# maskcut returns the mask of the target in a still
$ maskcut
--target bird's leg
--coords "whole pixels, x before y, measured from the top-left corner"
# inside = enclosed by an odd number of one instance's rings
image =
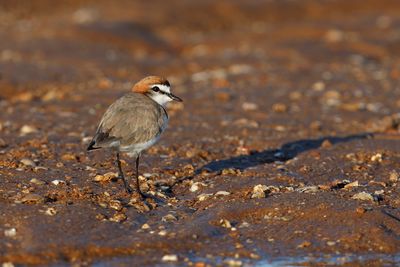
[[[147,197],[146,194],[143,193],[140,188],[139,175],[139,162],[140,154],[139,154],[136,159],[136,182],[137,190],[140,195],[142,198],[146,198]]]
[[[124,184],[125,189],[127,193],[132,193],[133,191],[131,187],[129,185],[124,176],[123,171],[121,166],[120,155],[119,157],[119,152],[117,152],[116,157],[116,162],[118,170],[118,178],[122,179]]]

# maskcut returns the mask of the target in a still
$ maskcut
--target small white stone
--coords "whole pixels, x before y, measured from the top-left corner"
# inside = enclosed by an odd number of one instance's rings
[[[163,222],[170,222],[179,220],[175,217],[175,216],[171,214],[168,214],[162,217],[162,219]]]
[[[37,164],[33,161],[29,159],[25,158],[23,159],[20,160],[20,161],[23,165],[28,166],[35,167],[36,165]]]
[[[163,230],[162,230],[158,232],[158,235],[162,236],[166,236],[167,235],[167,231]]]
[[[15,237],[16,235],[16,230],[15,228],[12,228],[4,230],[4,235],[7,237]]]
[[[86,166],[85,169],[85,170],[90,171],[96,171],[96,169],[90,166]]]
[[[230,222],[231,221],[229,221],[225,219],[221,219],[220,222],[221,226],[225,228],[232,228],[232,226]]]
[[[253,111],[257,109],[258,109],[258,105],[254,103],[248,102],[244,102],[242,105],[242,109],[246,111]]]
[[[45,212],[45,214],[49,216],[53,216],[57,214],[57,210],[53,207],[48,208]]]
[[[113,172],[109,172],[102,175],[96,175],[93,179],[93,181],[98,182],[105,182],[110,181],[116,178],[117,176],[118,178],[118,173]]]
[[[165,255],[162,257],[162,261],[165,262],[169,262],[167,261],[174,262],[178,261],[178,256],[175,254],[168,254],[170,255]]]
[[[242,222],[239,226],[239,228],[246,228],[250,226],[251,225],[247,222],[246,221]]]
[[[373,196],[369,193],[365,192],[361,192],[356,194],[351,198],[358,200],[374,201],[374,200]]]
[[[359,186],[359,182],[358,181],[354,181],[354,182],[349,183],[344,186],[345,190],[346,189],[354,187],[358,187]]]
[[[142,225],[141,228],[141,229],[146,230],[146,229],[150,229],[150,225],[146,223]]]
[[[201,194],[198,196],[197,197],[199,201],[203,201],[207,199],[213,195],[211,194],[207,194],[203,193],[205,194]]]
[[[268,187],[265,185],[257,184],[259,185],[254,186],[251,198],[265,198],[266,196],[265,191],[266,191]]]
[[[376,195],[382,195],[386,192],[382,189],[381,190],[377,190],[373,193]]]
[[[192,192],[195,192],[199,190],[200,188],[200,186],[205,186],[207,185],[201,182],[196,182],[192,184],[189,190]]]
[[[318,186],[303,186],[305,187],[298,188],[296,191],[303,193],[315,193],[319,191],[319,190]]]
[[[230,260],[225,260],[224,263],[228,265],[226,266],[233,267],[241,267],[243,265],[242,261],[238,260],[228,259]]]
[[[226,196],[232,194],[230,192],[224,191],[217,191],[219,192],[215,193],[215,196]]]
[[[397,182],[399,179],[399,173],[398,175],[397,171],[393,171],[390,173],[389,180],[392,182]]]
[[[313,90],[318,91],[323,91],[325,89],[325,85],[324,82],[320,81],[316,82],[315,82],[312,87]]]
[[[45,182],[40,180],[36,178],[32,178],[30,181],[30,183],[38,185],[42,185],[46,183]]]
[[[3,264],[2,262],[2,267],[14,267],[15,265],[11,262],[4,262]]]
[[[56,179],[52,181],[51,182],[51,183],[57,186],[62,184],[66,184],[66,182],[62,180]]]
[[[378,153],[372,156],[371,157],[371,161],[376,162],[374,161],[378,162],[381,162],[382,160],[382,154],[380,153]]]
[[[336,243],[335,241],[327,241],[327,243],[325,243],[329,246],[333,246],[337,244]]]
[[[21,127],[20,132],[23,136],[24,135],[31,133],[37,132],[37,129],[33,126],[27,125],[25,125]]]

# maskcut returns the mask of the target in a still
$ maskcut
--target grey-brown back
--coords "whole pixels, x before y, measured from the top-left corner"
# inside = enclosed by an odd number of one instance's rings
[[[153,100],[147,96],[139,93],[129,93],[120,98],[109,107],[103,116],[93,139],[87,150],[98,148],[114,146],[116,143],[120,146],[128,146],[134,144],[143,143],[147,142],[161,134],[162,131],[166,124],[168,117],[164,108]]]

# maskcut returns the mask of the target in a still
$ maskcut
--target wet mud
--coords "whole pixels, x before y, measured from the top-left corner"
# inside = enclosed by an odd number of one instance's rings
[[[6,266],[88,266],[316,266],[333,265],[356,266],[392,266],[400,262],[400,116],[398,112],[400,105],[400,6],[398,1],[146,1],[41,1],[26,3],[18,1],[1,1],[0,7],[0,261]],[[85,150],[105,109],[116,99],[129,90],[134,82],[149,74],[163,75],[171,81],[173,92],[185,101],[167,106],[171,123],[159,142],[141,157],[141,189],[158,197],[141,202],[137,195],[124,193],[122,181],[117,179],[113,152],[97,150],[88,154]],[[124,155],[123,167],[128,176],[133,177],[134,160]]]

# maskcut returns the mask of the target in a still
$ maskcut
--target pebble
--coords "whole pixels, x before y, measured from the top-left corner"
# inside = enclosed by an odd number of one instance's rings
[[[354,181],[354,182],[349,183],[344,186],[345,189],[348,189],[354,187],[358,187],[359,186],[359,182],[358,181]]]
[[[14,267],[15,265],[11,262],[4,262],[3,264],[2,262],[2,267]]]
[[[30,181],[30,183],[38,185],[42,185],[46,183],[45,182],[40,180],[36,178],[32,178]]]
[[[16,235],[16,230],[15,228],[12,228],[4,230],[4,235],[7,237],[15,237]]]
[[[303,242],[296,247],[299,248],[303,248],[308,247],[312,244],[311,243],[310,241],[305,241]]]
[[[392,182],[397,182],[399,179],[399,175],[397,171],[394,170],[390,173],[389,177],[389,181]]]
[[[232,194],[230,192],[224,191],[217,191],[219,192],[215,193],[215,196],[226,196]]]
[[[174,262],[178,261],[178,256],[175,254],[166,254],[168,255],[164,255],[161,260],[164,262]]]
[[[315,193],[319,191],[319,187],[317,186],[303,186],[305,187],[298,188],[296,191],[303,193]]]
[[[45,214],[49,216],[53,216],[57,214],[57,210],[53,207],[48,208],[45,212]]]
[[[251,225],[247,222],[246,221],[242,222],[239,226],[239,228],[246,228],[250,226]]]
[[[239,260],[238,260],[228,259],[230,260],[225,260],[224,262],[227,266],[232,267],[241,267],[243,264],[243,262]]]
[[[335,29],[331,29],[327,31],[325,35],[325,40],[328,42],[334,43],[342,41],[344,39],[345,35],[343,31]]]
[[[51,182],[51,183],[57,186],[60,185],[66,184],[66,182],[62,180],[56,179],[52,181]]]
[[[195,192],[199,190],[200,188],[200,186],[205,186],[207,185],[201,182],[196,182],[192,184],[189,190],[192,192]]]
[[[123,213],[115,213],[117,214],[113,214],[115,215],[108,220],[110,221],[115,222],[119,222],[118,223],[126,220],[127,218],[127,216]]]
[[[244,102],[242,105],[242,109],[245,111],[253,111],[258,109],[258,105],[254,103],[248,102]]]
[[[357,207],[356,212],[356,213],[361,215],[365,213],[366,211],[366,209],[362,207]]]
[[[274,112],[279,113],[283,113],[287,112],[288,108],[287,105],[286,105],[282,103],[276,103],[274,104],[273,104],[272,108]]]
[[[25,158],[23,159],[20,160],[20,161],[23,165],[28,166],[35,167],[36,165],[37,164],[33,161],[29,159]]]
[[[325,88],[325,83],[321,81],[317,81],[319,82],[315,82],[312,86],[312,88],[314,91],[318,91],[319,92],[324,90]]]
[[[178,220],[176,216],[175,218],[175,216],[171,214],[166,214],[168,215],[163,216],[161,220],[164,222],[169,222],[176,221]]]
[[[225,168],[227,169],[223,169],[221,173],[223,175],[233,175],[240,174],[240,170],[239,170],[232,168]]]
[[[80,24],[86,24],[94,22],[98,17],[99,16],[98,12],[94,9],[92,8],[84,7],[79,9],[78,9],[73,13],[72,18],[75,23]]]
[[[109,203],[109,207],[113,209],[118,211],[122,210],[123,206],[120,201],[116,200],[111,200]]]
[[[336,243],[335,241],[327,241],[327,243],[325,243],[329,246],[333,246],[337,244]]]
[[[162,236],[166,236],[167,235],[167,231],[163,230],[162,230],[158,232],[158,235]]]
[[[44,202],[44,198],[41,196],[37,194],[30,193],[30,194],[25,195],[21,200],[22,203],[27,204],[35,204]]]
[[[4,148],[8,146],[8,145],[5,141],[4,139],[0,138],[0,148]]]
[[[375,195],[379,196],[384,194],[385,191],[382,189],[381,190],[377,190],[374,192],[374,196]]]
[[[25,125],[20,128],[20,132],[23,136],[24,135],[32,133],[37,132],[37,128],[33,126],[27,125]]]
[[[114,172],[109,172],[103,175],[96,175],[93,179],[93,181],[98,182],[107,182],[113,180],[115,180],[118,176],[118,174]]]
[[[372,156],[371,157],[371,161],[374,162],[382,162],[382,154],[380,153],[378,153]]]
[[[77,156],[73,154],[67,153],[65,155],[64,153],[61,157],[61,160],[66,161],[73,161],[77,159]]]
[[[86,166],[85,169],[85,170],[90,171],[96,171],[96,169],[90,166]]]
[[[330,140],[326,139],[322,142],[321,147],[324,148],[331,148],[333,144],[332,144]]]
[[[341,96],[339,92],[334,90],[329,90],[324,94],[323,99],[324,103],[328,106],[335,107],[333,106],[337,106],[341,104],[341,99],[340,101]]]
[[[232,226],[230,222],[231,221],[229,221],[225,219],[221,219],[220,222],[221,226],[225,228],[232,228]]]
[[[199,201],[203,201],[207,199],[213,195],[214,194],[210,194],[202,193],[204,194],[199,194],[201,195],[197,196],[197,198]]]
[[[266,193],[265,193],[268,187],[265,185],[257,184],[259,185],[254,186],[252,193],[251,199],[255,198],[264,198],[266,197]]]
[[[373,198],[372,194],[365,192],[362,192],[358,193],[354,195],[353,195],[352,199],[361,200],[370,201],[374,201],[374,196]]]
[[[233,122],[233,125],[241,127],[256,128],[260,127],[259,126],[258,122],[244,118],[240,118],[242,119],[238,119]]]
[[[141,228],[141,229],[145,230],[150,228],[150,225],[146,223],[142,225]]]

